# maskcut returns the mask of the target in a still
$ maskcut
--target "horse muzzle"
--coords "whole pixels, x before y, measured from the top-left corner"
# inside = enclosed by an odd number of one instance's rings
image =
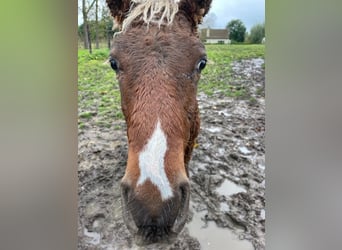
[[[141,245],[145,245],[155,243],[169,243],[174,240],[184,227],[187,220],[189,206],[190,188],[189,181],[187,180],[177,185],[177,188],[173,188],[173,196],[165,200],[160,199],[160,195],[156,195],[156,192],[150,192],[144,187],[134,189],[126,182],[122,180],[121,189],[123,214],[124,222],[131,233],[134,237],[136,244]]]

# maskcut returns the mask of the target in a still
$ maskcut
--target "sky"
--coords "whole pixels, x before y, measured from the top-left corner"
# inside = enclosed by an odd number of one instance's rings
[[[211,9],[207,15],[212,17],[214,16],[217,18],[210,18],[212,19],[210,27],[213,28],[225,28],[228,22],[234,19],[239,19],[243,22],[246,27],[248,32],[250,31],[250,28],[256,24],[260,24],[265,22],[265,0],[213,0],[211,5]],[[82,17],[80,12],[78,18],[78,24],[82,23]]]
[[[243,22],[246,27],[248,32],[250,31],[250,28],[256,24],[263,23],[265,22],[265,0],[213,0],[212,3],[211,8],[208,14],[210,16],[213,12],[216,17],[214,22],[212,28],[224,28],[227,24],[227,23],[233,19],[239,19]]]

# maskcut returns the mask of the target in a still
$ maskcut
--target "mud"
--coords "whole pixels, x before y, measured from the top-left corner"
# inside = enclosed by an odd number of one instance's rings
[[[201,115],[201,129],[197,144],[190,165],[191,193],[191,209],[187,225],[173,244],[166,245],[156,244],[145,247],[139,247],[135,245],[122,219],[119,183],[124,173],[127,154],[127,142],[124,121],[120,120],[113,121],[111,128],[100,127],[96,126],[94,120],[89,120],[79,132],[79,223],[78,232],[79,238],[78,249],[200,249],[265,249],[265,148],[264,141],[265,119],[264,78],[263,59],[253,59],[234,62],[232,66],[232,78],[227,82],[235,88],[242,88],[246,91],[243,96],[238,98],[225,97],[218,91],[210,98],[201,92],[198,96]]]

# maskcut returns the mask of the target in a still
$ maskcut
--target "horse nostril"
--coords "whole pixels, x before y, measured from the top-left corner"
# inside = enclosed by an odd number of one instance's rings
[[[127,201],[129,196],[130,190],[131,192],[131,187],[125,182],[121,182],[121,194],[124,200]]]
[[[186,222],[188,213],[189,206],[190,190],[190,186],[189,181],[183,181],[179,186],[179,202],[180,206],[178,211],[177,214],[176,219],[172,228],[172,231],[177,234],[182,230]]]
[[[180,187],[181,200],[181,204],[182,204],[186,203],[189,197],[190,191],[190,187],[189,182],[185,182],[181,184]]]
[[[138,230],[138,228],[137,227],[130,211],[130,205],[128,201],[132,198],[128,197],[131,195],[132,189],[130,185],[123,181],[121,183],[121,197],[123,218],[126,225],[129,231],[133,234],[135,234]]]

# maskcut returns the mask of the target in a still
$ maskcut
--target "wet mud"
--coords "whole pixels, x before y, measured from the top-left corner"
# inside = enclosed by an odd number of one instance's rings
[[[90,119],[79,131],[79,155],[78,159],[79,167],[79,203],[78,249],[171,249],[233,249],[237,250],[252,249],[265,249],[265,146],[264,142],[265,122],[265,102],[264,93],[265,81],[263,65],[263,59],[253,59],[234,62],[232,66],[232,76],[227,84],[231,84],[233,88],[244,88],[244,95],[238,98],[227,97],[218,91],[211,98],[200,92],[198,98],[201,115],[201,131],[189,167],[190,171],[191,191],[190,211],[187,225],[177,238],[172,244],[155,244],[144,247],[137,247],[122,220],[120,190],[120,180],[124,174],[127,155],[127,149],[126,128],[123,120],[113,121],[111,128],[101,127],[96,126],[94,120]]]

